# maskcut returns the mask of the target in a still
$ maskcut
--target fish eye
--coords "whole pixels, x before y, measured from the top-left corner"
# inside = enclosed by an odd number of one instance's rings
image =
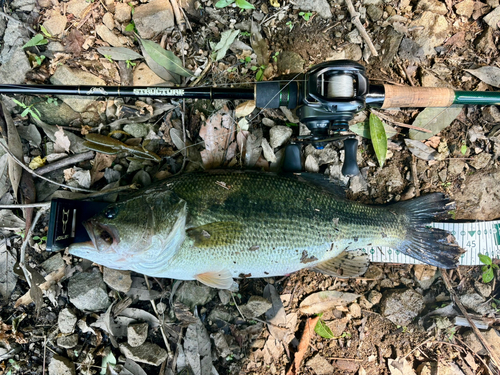
[[[115,218],[117,214],[117,210],[116,207],[110,207],[112,208],[108,208],[104,213],[104,216],[109,219],[111,219]]]

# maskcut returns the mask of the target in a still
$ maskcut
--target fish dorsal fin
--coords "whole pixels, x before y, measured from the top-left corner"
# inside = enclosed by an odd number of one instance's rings
[[[212,271],[199,274],[195,275],[195,279],[204,284],[208,286],[213,288],[224,289],[230,289],[233,284],[233,280],[232,275],[230,271],[226,269],[219,271]]]
[[[338,256],[318,264],[312,269],[318,272],[326,274],[331,276],[343,278],[356,277],[364,274],[368,267],[369,263],[369,259],[368,255],[360,250],[353,251],[345,251]]]
[[[328,176],[322,174],[316,173],[312,173],[303,172],[299,173],[294,173],[293,176],[299,181],[306,182],[314,186],[322,188],[325,191],[336,196],[336,197],[346,199],[346,192],[345,188],[329,180]]]
[[[186,231],[187,236],[194,240],[194,245],[201,248],[208,247],[222,246],[235,243],[240,239],[243,229],[243,225],[235,222],[216,222],[208,224],[191,228]]]

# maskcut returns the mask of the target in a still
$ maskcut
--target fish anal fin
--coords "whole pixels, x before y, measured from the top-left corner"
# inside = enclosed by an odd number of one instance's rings
[[[320,263],[316,265],[312,269],[318,272],[335,277],[346,278],[359,276],[365,273],[369,264],[369,259],[368,255],[360,250],[356,250],[354,251],[345,251],[336,257]]]
[[[240,238],[243,231],[243,225],[235,222],[215,222],[196,227],[190,228],[186,231],[187,236],[193,239],[195,247],[211,247],[229,245],[237,242]]]
[[[230,271],[226,269],[219,271],[211,271],[195,275],[195,279],[204,284],[208,286],[213,288],[224,289],[231,289],[233,284],[233,280],[232,275]]]

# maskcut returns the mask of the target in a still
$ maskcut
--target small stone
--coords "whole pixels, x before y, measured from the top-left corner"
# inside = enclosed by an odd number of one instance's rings
[[[109,30],[113,30],[114,26],[114,21],[113,16],[110,12],[106,12],[108,13],[105,13],[102,19],[103,22],[106,27],[108,27]]]
[[[178,301],[191,308],[195,306],[202,306],[209,302],[216,294],[216,290],[207,286],[203,284],[200,284],[194,281],[185,281],[179,288],[176,293]]]
[[[61,268],[65,266],[64,259],[63,261],[61,253],[56,253],[56,254],[52,256],[43,262],[41,265],[45,272],[48,274]]]
[[[107,309],[111,303],[109,299],[105,284],[102,279],[102,274],[96,269],[92,272],[81,272],[74,275],[69,279],[68,288],[68,295],[71,303],[77,308],[81,310],[92,311],[102,311]]]
[[[438,0],[419,0],[417,4],[416,11],[422,12],[423,11],[429,11],[436,14],[445,15],[447,14],[447,10],[446,5]]]
[[[239,307],[241,311],[246,318],[252,318],[257,317],[263,314],[272,307],[272,303],[266,299],[260,296],[251,296],[247,303]]]
[[[488,165],[492,158],[492,154],[487,153],[483,153],[474,156],[474,158],[469,164],[477,170],[480,169],[484,168]]]
[[[293,3],[301,10],[317,12],[318,15],[325,19],[332,18],[332,13],[330,7],[330,5],[327,0],[298,0]]]
[[[127,340],[128,344],[132,347],[137,347],[145,343],[148,333],[148,323],[139,323],[135,324],[130,324],[127,328]]]
[[[67,20],[65,16],[60,14],[58,10],[52,10],[45,16],[46,20],[43,24],[47,31],[49,33],[54,36],[60,36],[64,31],[66,26]]]
[[[141,5],[135,8],[135,11],[133,17],[134,22],[137,29],[142,38],[146,39],[150,39],[167,29],[175,26],[174,17],[170,2],[159,0],[151,0],[149,3]]]
[[[460,15],[470,18],[472,15],[474,10],[475,2],[474,0],[465,0],[455,5],[455,9],[457,14]]]
[[[494,30],[498,30],[500,25],[500,7],[498,7],[494,9],[494,10],[484,17],[484,21]]]
[[[229,323],[233,322],[233,321],[235,317],[224,309],[223,308],[219,308],[215,307],[210,313],[208,317],[208,320],[212,322],[216,322],[218,320],[223,321]]]
[[[62,348],[69,349],[76,347],[78,343],[79,338],[79,334],[71,334],[73,335],[66,336],[62,336],[57,339],[57,345]]]
[[[365,278],[370,279],[380,279],[384,278],[384,274],[383,270],[379,267],[375,265],[371,264],[368,268],[364,275]]]
[[[349,43],[360,44],[362,43],[362,39],[360,35],[358,30],[356,28],[354,29],[346,35],[346,39]]]
[[[153,86],[163,84],[167,82],[157,75],[148,67],[146,63],[141,63],[134,69],[133,76],[133,86]]]
[[[54,355],[50,361],[48,367],[48,371],[49,375],[75,375],[76,373],[75,368],[75,364],[67,358],[58,355]]]
[[[349,310],[353,318],[360,318],[362,315],[362,311],[360,305],[356,303],[354,303],[349,306]]]
[[[140,346],[136,347],[132,347],[128,344],[120,344],[119,348],[122,354],[127,358],[137,362],[158,366],[162,364],[167,358],[167,352],[159,346],[155,344],[146,342]]]
[[[429,288],[438,276],[436,267],[427,265],[422,265],[414,265],[413,268],[415,279],[423,290],[425,290]]]
[[[16,287],[18,277],[14,270],[15,265],[17,261],[16,258],[16,251],[13,255],[10,250],[8,252],[5,243],[0,243],[0,271],[0,280],[0,300],[7,301]]]
[[[265,118],[262,119],[262,124],[266,126],[271,127],[275,126],[275,122],[271,119]]]
[[[457,159],[451,159],[449,162],[448,169],[448,173],[453,176],[460,175],[463,171],[465,167],[465,162],[461,160]]]
[[[119,2],[117,4],[116,2],[115,14],[114,16],[115,20],[121,23],[128,22],[131,20],[131,8],[127,3],[123,3]]]
[[[500,336],[497,330],[493,328],[492,328],[487,331],[483,332],[483,336],[490,346],[497,357],[500,357]]]
[[[424,299],[422,295],[411,289],[398,289],[387,291],[380,305],[381,314],[394,323],[395,325],[406,326],[411,323],[413,319],[419,315],[423,310],[425,306]]]
[[[124,47],[124,45],[128,40],[124,37],[122,36],[120,37],[114,34],[109,28],[104,25],[100,24],[95,27],[95,29],[100,38],[114,47]]]
[[[384,41],[381,48],[382,60],[382,65],[386,67],[390,65],[392,61],[398,52],[400,45],[404,35],[400,33],[393,28],[389,26],[384,32],[385,36]]]
[[[277,63],[278,73],[280,75],[299,73],[303,72],[305,62],[303,58],[297,53],[292,51],[284,51],[279,54]]]
[[[481,343],[474,332],[471,330],[469,330],[462,334],[465,343],[470,347],[472,351],[476,353],[481,354],[480,351],[484,351],[484,349]]]
[[[72,14],[77,18],[81,18],[85,10],[89,7],[90,3],[85,0],[72,0],[67,3],[67,12]]]
[[[12,8],[17,10],[18,11],[28,12],[32,12],[36,4],[36,1],[30,0],[14,0],[11,4]]]
[[[291,136],[293,132],[293,131],[290,127],[284,126],[275,126],[270,129],[270,143],[272,148],[274,149],[282,145],[288,141]]]
[[[413,32],[414,37],[413,39],[417,44],[421,46],[425,55],[436,55],[434,48],[441,45],[448,36],[448,22],[444,16],[428,11],[424,11],[421,17],[413,21],[408,26],[416,31]]]
[[[112,269],[107,267],[103,267],[103,281],[111,288],[115,290],[120,292],[127,293],[130,289],[132,284],[131,273],[130,271],[118,270]]]
[[[460,296],[460,300],[465,307],[482,315],[487,315],[490,313],[494,312],[494,310],[486,300],[480,294],[476,293],[468,293]]]
[[[271,163],[275,163],[277,159],[276,160],[276,155],[275,155],[273,150],[269,144],[266,138],[263,138],[262,141],[261,145],[262,147],[264,157],[267,161]]]
[[[362,295],[359,299],[359,304],[362,309],[369,310],[373,307],[373,304],[368,301],[364,295]]]
[[[135,138],[143,138],[147,136],[149,132],[149,129],[147,125],[140,123],[132,123],[125,125],[123,130],[128,133],[132,135]]]
[[[349,59],[354,61],[358,61],[362,58],[363,54],[361,48],[359,44],[349,44],[344,48],[343,52],[345,55],[345,59]]]
[[[374,22],[378,21],[382,18],[383,14],[383,8],[373,4],[371,4],[367,6],[367,10],[366,10],[368,15]]]
[[[306,171],[307,172],[318,173],[319,171],[319,167],[318,160],[312,155],[308,155],[306,158],[304,167]]]
[[[398,53],[401,59],[406,60],[417,63],[423,61],[425,58],[425,54],[421,46],[414,41],[410,38],[404,37],[401,42]]]
[[[326,359],[319,354],[317,354],[311,359],[306,363],[306,366],[311,368],[317,375],[328,375],[333,374],[335,369],[334,368]]]
[[[68,334],[73,333],[75,325],[77,321],[77,317],[76,316],[72,311],[67,308],[64,308],[64,309],[60,311],[58,318],[58,326],[61,333]]]
[[[474,283],[474,286],[475,288],[482,297],[487,298],[491,295],[492,289],[492,288],[491,284],[485,284],[480,281],[476,280]]]
[[[231,300],[231,292],[230,292],[227,290],[219,290],[218,294],[222,304],[225,305],[227,305]]]
[[[367,300],[374,305],[378,304],[382,298],[382,293],[379,292],[375,290],[371,290],[369,294]]]
[[[347,325],[347,321],[346,317],[341,319],[336,319],[331,321],[327,323],[327,325],[331,330],[334,336],[336,337],[340,337],[345,331]],[[336,311],[338,310],[333,310]]]

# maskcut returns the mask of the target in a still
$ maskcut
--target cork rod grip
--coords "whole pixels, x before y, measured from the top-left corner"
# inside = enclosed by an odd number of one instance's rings
[[[415,87],[399,86],[384,84],[385,94],[384,102],[382,108],[411,107],[447,107],[453,104],[455,97],[455,93],[453,89],[445,88]]]

